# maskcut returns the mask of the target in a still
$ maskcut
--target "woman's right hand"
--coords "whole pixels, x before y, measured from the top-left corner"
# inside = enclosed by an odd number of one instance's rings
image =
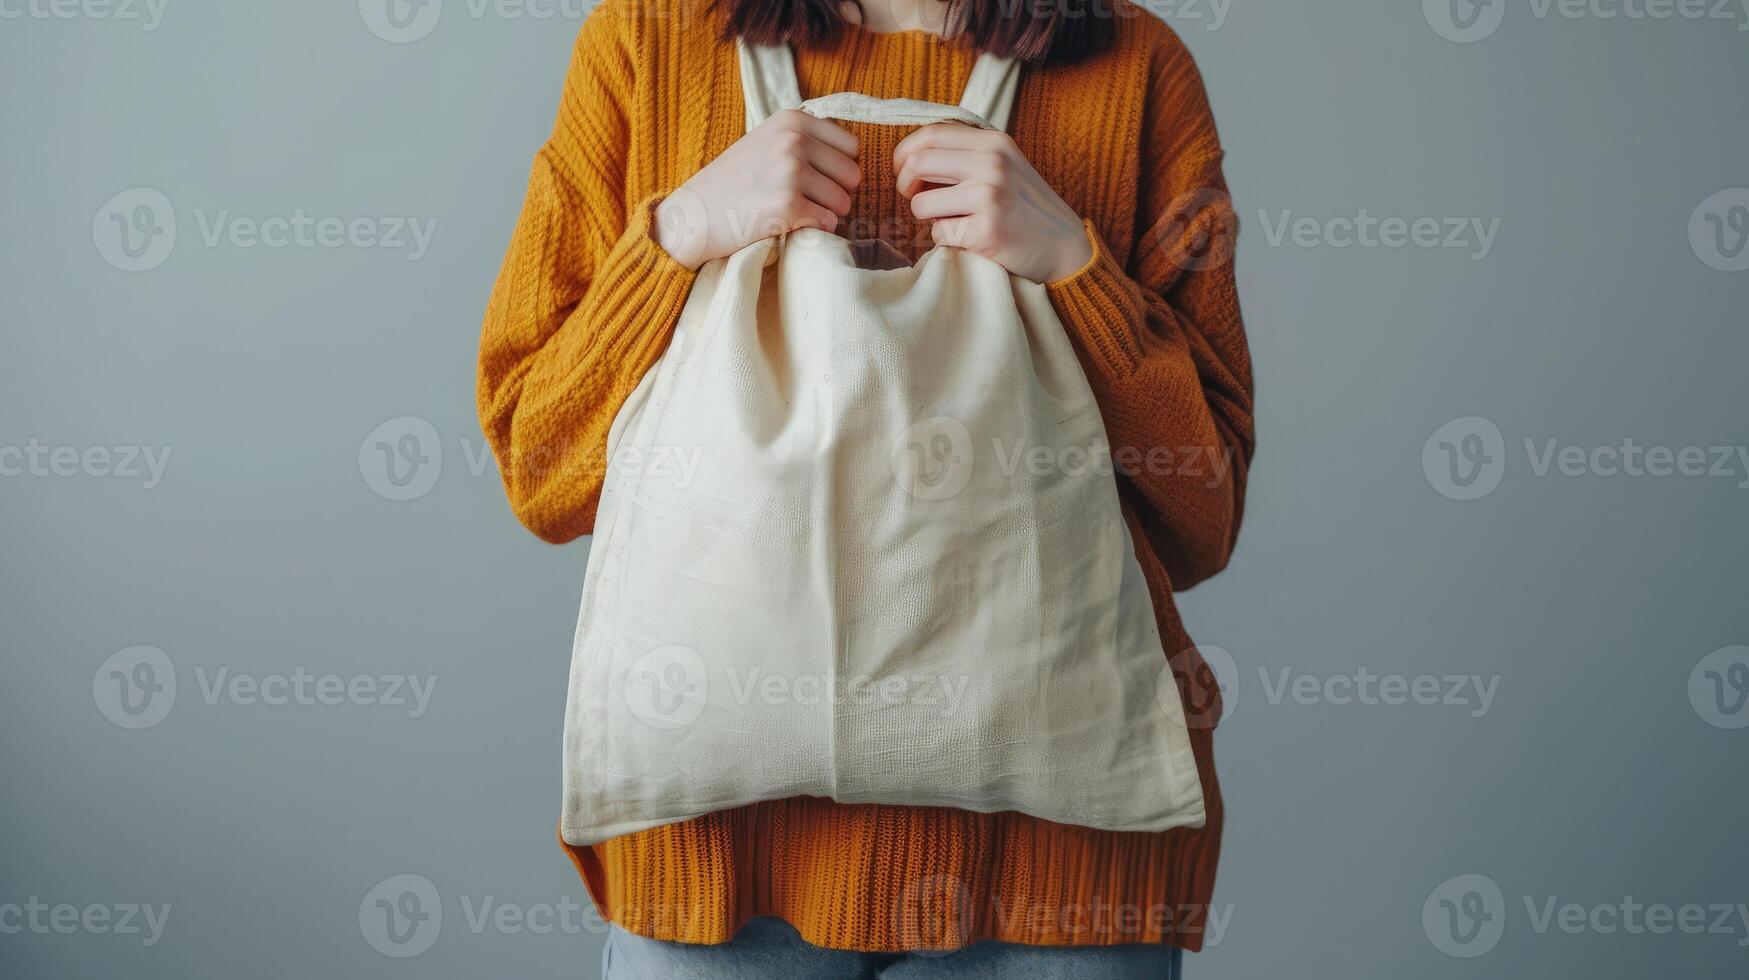
[[[695,270],[707,261],[732,254],[750,243],[805,227],[833,231],[851,207],[851,193],[861,181],[856,137],[835,124],[794,109],[779,111],[754,128],[667,197],[655,209],[653,234],[658,244],[682,265]]]

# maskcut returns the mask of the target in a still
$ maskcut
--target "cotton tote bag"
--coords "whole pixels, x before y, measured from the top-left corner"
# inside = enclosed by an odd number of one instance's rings
[[[1152,831],[1204,822],[1204,800],[1151,602],[1120,507],[1105,431],[1090,388],[1044,289],[964,250],[938,247],[900,268],[865,268],[868,249],[817,229],[756,242],[701,269],[668,348],[615,418],[575,639],[566,716],[562,837],[579,845],[764,800],[813,795],[842,802],[948,806],[983,812],[1014,810],[1058,822],[1116,831]],[[1003,129],[1019,82],[1016,64],[984,54],[958,107],[843,93],[803,103],[788,47],[741,47],[740,63],[749,129],[785,106],[827,118],[909,126],[948,121]]]

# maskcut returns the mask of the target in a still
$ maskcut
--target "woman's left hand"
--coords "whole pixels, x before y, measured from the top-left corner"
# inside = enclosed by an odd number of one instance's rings
[[[1041,177],[1007,134],[956,123],[944,123],[921,127],[901,141],[893,153],[898,187],[918,219],[933,220],[932,234],[935,244],[960,247],[991,259],[1014,274],[1043,284],[1061,280],[1080,270],[1092,257],[1092,249],[1080,217]]]

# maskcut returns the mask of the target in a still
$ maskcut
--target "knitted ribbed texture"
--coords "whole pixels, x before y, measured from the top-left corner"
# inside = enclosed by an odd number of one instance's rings
[[[1220,711],[1177,613],[1171,595],[1224,567],[1236,533],[1253,442],[1250,369],[1230,263],[1235,221],[1220,168],[1221,152],[1198,72],[1176,35],[1141,8],[1125,6],[1113,48],[1076,66],[1025,70],[1009,132],[1040,173],[1086,221],[1093,259],[1048,292],[1079,352],[1125,474],[1119,486],[1166,647],[1193,720],[1191,738],[1208,805],[1207,826],[1148,835],[1101,832],[1021,816],[798,799],[756,804],[570,851],[604,916],[643,936],[691,942],[724,942],[752,915],[780,915],[818,946],[877,951],[951,947],[986,938],[1043,945],[1162,942],[1201,949],[1224,816],[1208,730]],[[665,348],[695,277],[657,246],[648,233],[654,204],[744,133],[736,53],[701,0],[605,0],[580,33],[552,136],[536,158],[526,202],[487,312],[479,368],[479,411],[517,517],[542,538],[560,543],[590,532],[605,472],[605,439],[617,410]],[[797,74],[805,97],[843,91],[956,103],[976,52],[920,32],[880,35],[854,30],[828,48],[797,51]],[[862,183],[845,229],[859,237],[885,237],[913,257],[930,247],[927,224],[915,221],[895,189],[890,155],[905,129],[849,124],[861,141]]]

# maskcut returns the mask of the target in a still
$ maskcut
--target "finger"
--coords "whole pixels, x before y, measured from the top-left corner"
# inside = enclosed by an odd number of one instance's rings
[[[844,187],[831,177],[811,167],[804,167],[802,172],[796,179],[795,187],[807,198],[839,215],[846,215],[852,206],[851,194]]]
[[[785,212],[784,231],[791,231],[802,228],[816,228],[830,232],[836,229],[840,220],[839,215],[828,208],[806,197],[799,197],[788,206]]]
[[[823,173],[846,189],[854,189],[861,181],[860,167],[855,160],[832,146],[796,129],[784,129],[771,135],[763,152],[749,157],[756,177],[775,176],[780,179],[799,179],[801,172],[810,170]],[[775,172],[768,168],[779,167]]]
[[[956,184],[993,176],[990,157],[983,152],[952,149],[927,148],[918,150],[895,162],[897,188],[902,197],[911,198],[923,190],[925,184]]]
[[[804,158],[809,165],[848,191],[854,191],[862,182],[862,170],[856,159],[821,141],[813,140],[804,150]]]
[[[986,184],[963,183],[924,191],[911,199],[911,206],[914,216],[919,219],[929,220],[971,215],[987,211],[992,203],[992,189]]]
[[[926,147],[946,149],[975,149],[999,147],[1007,138],[1004,133],[982,129],[961,123],[950,122],[933,124],[921,127],[905,137],[895,148],[895,157]]]
[[[764,124],[803,133],[824,143],[851,157],[855,157],[859,150],[859,143],[854,135],[829,120],[823,120],[797,109],[787,109],[776,113]]]
[[[978,243],[976,218],[969,216],[962,216],[935,221],[931,227],[932,238],[936,245],[963,248],[976,252]]]

